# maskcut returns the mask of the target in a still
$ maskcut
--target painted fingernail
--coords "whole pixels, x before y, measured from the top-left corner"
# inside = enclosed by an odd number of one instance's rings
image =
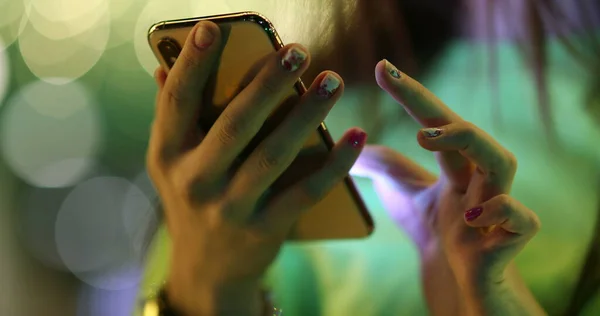
[[[398,79],[401,77],[400,73],[394,65],[392,64],[387,60],[385,60],[385,64],[387,72],[394,78]]]
[[[425,137],[430,138],[434,138],[439,136],[442,135],[443,131],[442,129],[438,128],[424,128],[426,129],[422,129],[421,131]]]
[[[466,221],[472,221],[479,217],[482,213],[483,212],[483,208],[481,207],[475,207],[465,212],[465,217]]]
[[[296,47],[292,47],[287,51],[282,60],[281,64],[285,70],[292,72],[298,70],[307,59],[307,53],[300,49]]]
[[[333,75],[328,73],[321,81],[321,82],[317,91],[317,94],[322,97],[327,98],[331,98],[337,91],[340,85],[340,81],[337,77]]]
[[[348,139],[348,142],[352,147],[357,148],[363,148],[366,143],[367,138],[368,134],[361,130],[354,130]]]
[[[214,41],[215,37],[210,28],[206,26],[205,22],[201,22],[198,26],[195,34],[194,41],[197,47],[202,50],[206,49],[210,47]]]

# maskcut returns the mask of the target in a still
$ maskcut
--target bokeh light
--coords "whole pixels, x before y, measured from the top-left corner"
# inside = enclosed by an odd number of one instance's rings
[[[77,315],[94,316],[126,316],[133,315],[137,295],[137,291],[131,288],[119,290],[106,290],[84,285],[81,289],[79,295],[79,301]]]
[[[135,0],[108,0],[111,23],[111,33],[108,45],[107,46],[108,49],[123,45],[127,45],[133,40],[134,32],[132,31],[135,27],[139,15],[145,4],[145,1]]]
[[[59,39],[52,39],[39,32],[33,27],[31,23],[27,24],[19,38],[19,48],[25,62],[31,71],[40,79],[57,83],[62,83],[74,80],[82,76],[90,70],[98,61],[104,52],[109,38],[110,29],[108,13],[104,13],[95,25],[78,34]],[[60,78],[61,82],[57,82],[55,78]]]
[[[144,220],[150,218],[152,208],[150,202],[144,193],[127,180],[116,177],[97,177],[77,185],[64,200],[57,217],[56,224],[56,241],[59,254],[68,269],[84,282],[97,288],[108,290],[121,290],[138,285],[140,275],[141,253],[135,249],[141,249],[134,243],[142,241],[131,239],[136,231],[144,231]]]
[[[100,147],[102,137],[99,116],[94,99],[82,84],[75,82],[63,85],[54,85],[40,80],[25,86],[11,99],[7,102],[5,111],[0,119],[0,144],[5,161],[16,175],[31,185],[41,187],[65,187],[80,181],[95,165],[96,154]]]
[[[17,39],[21,32],[23,23],[27,21],[25,13],[25,6],[23,1],[19,0],[0,0],[0,41],[3,41],[7,46],[11,44]]]
[[[104,20],[104,24],[108,25],[107,21],[103,17],[109,15],[107,0],[88,0],[84,1],[74,0],[54,0],[50,1],[44,0],[26,0],[27,5],[27,14],[29,22],[40,34],[51,40],[58,40],[70,38],[83,33],[94,27]]]

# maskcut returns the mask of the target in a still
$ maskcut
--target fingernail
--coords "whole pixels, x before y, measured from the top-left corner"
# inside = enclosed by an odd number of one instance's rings
[[[421,131],[425,137],[430,138],[434,138],[439,136],[442,135],[443,131],[442,129],[438,128],[424,128],[426,129],[422,129]]]
[[[333,75],[328,73],[321,81],[321,82],[317,91],[317,94],[322,97],[327,98],[331,98],[337,91],[340,85],[340,81],[337,77]]]
[[[291,72],[298,70],[307,59],[307,53],[297,47],[293,47],[287,51],[282,60],[281,63],[284,69]]]
[[[387,72],[394,78],[398,79],[401,77],[400,73],[395,66],[391,64],[388,60],[385,60],[385,64]]]
[[[481,207],[475,207],[465,212],[465,217],[466,221],[472,221],[479,217],[482,213],[483,212],[483,208]]]
[[[215,37],[210,28],[206,26],[205,22],[201,22],[198,26],[194,38],[196,46],[200,49],[206,49],[211,46],[214,41]]]
[[[361,130],[354,130],[348,139],[348,142],[352,147],[357,148],[363,148],[366,143],[367,138],[368,134]]]

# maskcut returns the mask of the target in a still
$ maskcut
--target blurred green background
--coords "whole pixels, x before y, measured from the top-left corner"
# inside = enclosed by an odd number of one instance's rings
[[[284,41],[319,45],[325,36],[313,36],[307,18],[316,7],[287,5],[284,1],[201,0],[0,0],[0,315],[20,316],[25,315],[130,315],[141,279],[140,260],[148,225],[156,221],[154,206],[155,192],[145,172],[144,159],[156,90],[151,74],[158,65],[146,42],[147,29],[157,21],[247,10],[265,13],[274,23]],[[423,82],[462,116],[478,125],[515,153],[521,166],[514,187],[515,196],[538,213],[545,227],[517,260],[526,280],[546,308],[563,307],[576,280],[587,245],[597,212],[598,129],[583,106],[589,77],[557,42],[552,42],[548,70],[560,151],[548,150],[537,111],[535,88],[515,46],[505,43],[498,47],[500,75],[496,92],[490,89],[486,45],[461,42],[452,45]],[[349,241],[286,247],[272,271],[271,283],[281,302],[291,312],[301,310],[318,311],[327,315],[348,315],[348,311],[384,316],[402,310],[404,315],[420,315],[425,312],[421,295],[416,250],[389,218],[368,183],[362,180],[359,185],[376,220],[377,232],[367,241]],[[334,137],[358,122],[369,132],[377,129],[383,136],[376,140],[400,151],[434,171],[437,167],[431,154],[421,150],[413,137],[417,126],[408,120],[393,126],[382,124],[379,118],[400,118],[398,105],[387,97],[372,98],[359,88],[346,92],[343,108],[336,109],[327,121]],[[161,238],[143,293],[154,290],[164,274],[166,238]],[[314,23],[321,24],[331,11],[325,10]],[[500,94],[501,110],[495,109],[493,99]],[[600,310],[600,299],[591,309]],[[374,111],[375,101],[384,105]],[[373,119],[364,117],[364,113],[373,113]]]

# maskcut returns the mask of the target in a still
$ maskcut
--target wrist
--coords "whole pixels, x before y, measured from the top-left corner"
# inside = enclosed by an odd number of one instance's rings
[[[461,278],[459,282],[459,287],[465,303],[464,306],[465,310],[463,314],[470,316],[476,315],[546,315],[546,314],[524,282],[518,272],[515,264],[511,263],[499,274],[488,275],[475,278]]]
[[[258,283],[238,284],[234,286],[210,285],[206,284],[190,286],[180,282],[169,280],[165,285],[165,290],[171,308],[182,316],[204,316],[235,315],[262,316],[266,307],[263,294]]]

